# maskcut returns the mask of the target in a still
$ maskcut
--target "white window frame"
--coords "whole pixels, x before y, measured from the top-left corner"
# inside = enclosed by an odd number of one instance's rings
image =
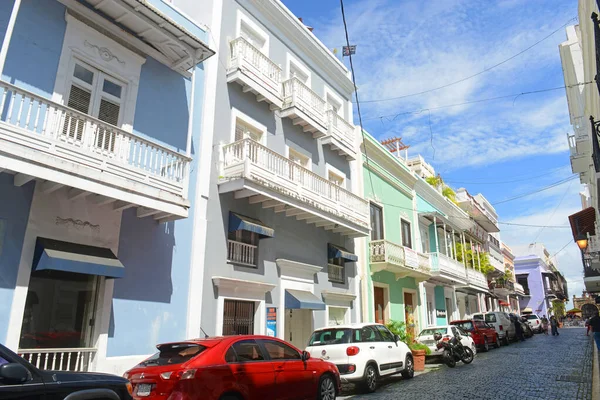
[[[267,129],[265,125],[260,123],[254,119],[245,114],[238,109],[232,107],[231,118],[231,122],[230,143],[233,143],[235,140],[235,133],[238,119],[244,123],[257,131],[261,132],[261,139],[259,143],[266,146],[267,140]]]
[[[242,22],[249,27],[253,34],[263,39],[264,41],[263,46],[258,49],[262,53],[267,56],[269,56],[269,50],[270,38],[267,32],[256,23],[248,16],[239,9],[238,8],[236,18],[236,38],[241,37],[242,27]]]
[[[307,163],[304,167],[312,171],[312,158],[308,155],[300,151],[299,151],[295,148],[293,148],[286,144],[285,153],[286,158],[290,159],[290,153],[294,153],[298,155],[301,158],[306,158],[306,163]]]
[[[128,132],[133,132],[133,124],[142,65],[147,60],[99,32],[88,26],[71,15],[67,13],[66,18],[67,24],[53,91],[52,100],[67,105],[67,98],[70,90],[75,62],[80,62],[100,71],[113,79],[123,83],[120,106],[119,127]]]
[[[293,64],[293,66],[304,73],[307,77],[305,84],[311,89],[312,75],[310,69],[307,67],[295,57],[291,53],[287,52],[286,55],[286,80],[292,78],[291,68]]]
[[[330,318],[330,308],[346,309],[345,310],[345,314],[344,321],[341,321],[341,324],[349,324],[351,323],[350,318],[351,307],[346,306],[334,305],[326,305],[326,318],[327,324],[329,324]]]
[[[324,95],[323,97],[327,104],[331,104],[330,103],[327,98],[331,98],[339,107],[337,113],[339,116],[345,119],[345,104],[346,102],[333,90],[327,86],[324,86]]]
[[[326,163],[326,178],[329,182],[329,174],[332,173],[342,178],[343,178],[343,180],[341,187],[345,189],[347,186],[347,178],[345,173],[334,167],[328,163]]]

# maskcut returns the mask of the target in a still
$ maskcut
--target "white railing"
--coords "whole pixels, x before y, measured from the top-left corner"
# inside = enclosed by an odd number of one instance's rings
[[[577,152],[576,143],[576,139],[575,135],[568,135],[568,141],[570,152],[570,156],[573,157],[579,156],[579,154]]]
[[[344,283],[344,266],[341,266],[333,264],[328,264],[328,277],[329,281],[337,282],[340,283]]]
[[[0,102],[0,124],[6,124],[20,129],[16,131],[11,129],[10,135],[14,135],[17,141],[34,141],[38,138],[66,147],[78,155],[81,164],[85,165],[92,164],[97,158],[112,165],[126,177],[132,179],[134,175],[143,182],[162,182],[161,188],[171,190],[180,195],[184,195],[187,184],[187,166],[190,161],[188,157],[154,142],[147,140],[90,116],[42,97],[0,80],[1,97]],[[55,151],[54,145],[48,145],[48,152]]]
[[[515,292],[518,294],[523,295],[525,294],[524,287],[520,284],[515,282],[514,285]]]
[[[490,264],[491,265],[497,270],[503,272],[505,271],[505,267],[504,263],[498,260],[494,257],[490,255],[488,256]]]
[[[468,283],[474,285],[486,288],[488,288],[488,284],[487,279],[485,275],[479,271],[475,270],[476,269],[467,268],[467,275]]]
[[[437,273],[442,273],[455,276],[466,280],[466,270],[465,266],[461,263],[442,253],[437,252],[435,253],[429,253],[431,260],[431,271]]]
[[[429,260],[427,256],[416,252],[410,249],[406,249],[405,247],[386,240],[378,240],[369,242],[370,256],[370,263],[376,263],[385,262],[423,273],[430,274]]]
[[[257,246],[231,240],[228,240],[228,260],[233,263],[245,265],[250,266],[257,266]]]
[[[90,366],[97,351],[95,348],[55,348],[53,349],[19,349],[17,354],[39,369],[45,370],[64,371],[85,372],[89,371]]]
[[[349,148],[354,149],[355,143],[354,130],[354,126],[342,118],[335,110],[331,109],[327,111],[328,117],[328,134],[340,141],[346,144]]]
[[[283,82],[283,109],[291,107],[296,107],[303,111],[317,122],[324,126],[326,125],[325,117],[326,103],[324,99],[295,76]]]
[[[241,174],[252,175],[245,177],[256,180],[263,185],[271,187],[281,193],[292,196],[298,200],[309,203],[313,206],[343,217],[363,226],[369,227],[369,215],[368,202],[364,199],[292,161],[289,159],[250,139],[245,139],[223,146],[223,168],[221,174],[223,179],[238,178]],[[256,167],[251,174],[246,170],[247,164]]]
[[[247,68],[246,72],[251,72],[261,81],[268,86],[270,90],[281,96],[281,67],[276,64],[268,57],[244,38],[238,37],[230,42],[230,69],[243,68]]]

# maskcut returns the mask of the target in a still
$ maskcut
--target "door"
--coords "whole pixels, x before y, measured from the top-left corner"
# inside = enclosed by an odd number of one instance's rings
[[[224,299],[223,324],[222,334],[225,336],[232,335],[250,335],[254,333],[254,326],[255,304],[254,302]]]
[[[406,292],[404,294],[404,312],[406,327],[406,331],[413,339],[416,335],[416,330],[415,311],[414,302],[415,294]]]
[[[292,347],[284,343],[274,340],[260,340],[259,342],[263,347],[274,367],[275,379],[275,384],[277,396],[274,398],[285,400],[300,400],[314,397],[316,392],[315,379],[313,376],[313,371],[308,368],[308,363],[303,361],[299,352]]]
[[[403,369],[403,365],[405,356],[403,349],[399,345],[394,339],[394,335],[385,327],[381,325],[377,325],[376,328],[379,332],[381,336],[384,346],[384,348],[387,347],[387,351],[388,363],[385,367],[385,369],[389,369],[394,372],[398,372]]]
[[[384,288],[378,287],[374,287],[374,304],[375,318],[375,322],[385,324],[385,311],[384,292]]]
[[[361,353],[368,354],[362,359],[367,359],[366,356],[376,361],[378,365],[380,375],[386,375],[391,373],[390,367],[393,357],[389,355],[389,351],[387,342],[384,342],[376,326],[364,326],[363,328],[355,330],[355,338],[354,342],[357,343]]]
[[[231,372],[238,386],[246,398],[258,399],[277,398],[275,390],[275,376],[273,363],[266,357],[261,348],[255,340],[250,339],[236,341],[227,352],[225,357],[228,363]]]
[[[306,309],[285,309],[284,332],[284,339],[296,347],[303,350],[307,347],[308,342],[313,331],[312,310]]]

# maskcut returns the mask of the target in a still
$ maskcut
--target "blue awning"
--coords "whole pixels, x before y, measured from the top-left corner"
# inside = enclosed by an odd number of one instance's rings
[[[341,258],[347,261],[353,262],[358,261],[358,256],[350,252],[344,248],[339,246],[328,243],[328,258]]]
[[[109,278],[123,278],[125,270],[123,265],[110,249],[72,243],[43,238],[38,238],[34,257],[33,268],[34,271],[51,270],[101,276]]]
[[[325,303],[312,293],[308,291],[298,290],[286,289],[285,296],[285,309],[303,309],[322,310],[326,310]]]
[[[229,232],[233,232],[239,230],[243,230],[253,232],[258,234],[262,238],[269,238],[274,236],[274,229],[270,228],[266,226],[260,221],[256,219],[238,214],[236,213],[230,212],[229,217]]]

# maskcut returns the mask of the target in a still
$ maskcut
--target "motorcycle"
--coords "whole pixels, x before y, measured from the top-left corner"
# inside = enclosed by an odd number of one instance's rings
[[[457,362],[461,361],[466,364],[470,364],[474,358],[474,353],[471,349],[462,345],[460,336],[446,337],[442,338],[442,333],[434,333],[434,339],[437,343],[436,345],[437,349],[444,349],[443,354],[443,358],[446,365],[451,368],[455,367]]]

